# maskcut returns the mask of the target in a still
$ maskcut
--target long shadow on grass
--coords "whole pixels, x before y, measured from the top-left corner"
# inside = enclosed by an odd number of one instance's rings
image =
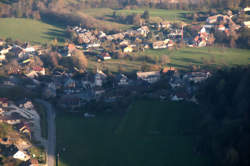
[[[172,67],[184,69],[190,69],[190,67],[183,65],[181,65],[177,64],[173,63],[168,64]]]
[[[48,29],[48,32],[43,33],[46,35],[41,37],[51,40],[54,40],[55,38],[60,42],[64,42],[64,40],[66,37],[66,35],[64,31],[63,30],[51,29],[52,28]]]
[[[183,61],[184,62],[197,64],[201,65],[203,63],[201,62],[191,58],[177,58],[173,57],[172,59],[179,61]]]
[[[181,53],[189,55],[198,55],[207,56],[211,56],[212,51],[210,54],[209,52],[205,53],[204,51],[198,51],[197,49],[194,51],[181,51]]]
[[[182,20],[185,21],[186,20],[186,21],[192,21],[190,17],[187,17],[187,14],[189,14],[189,13],[180,13],[178,14],[182,21]],[[191,12],[190,12],[191,13]]]
[[[48,24],[52,25],[59,28],[66,28],[67,24],[66,24],[63,22],[59,21],[55,19],[52,19],[45,15],[41,15],[41,21]]]

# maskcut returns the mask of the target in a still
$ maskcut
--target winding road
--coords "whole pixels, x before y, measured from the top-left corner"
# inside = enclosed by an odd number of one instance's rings
[[[46,101],[40,99],[36,99],[36,101],[45,106],[47,111],[48,129],[48,138],[46,150],[47,150],[47,166],[55,166],[55,154],[56,136],[55,118],[56,115],[50,103]]]

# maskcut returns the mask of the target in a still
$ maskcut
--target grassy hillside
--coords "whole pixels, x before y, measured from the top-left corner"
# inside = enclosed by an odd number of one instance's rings
[[[128,10],[126,9],[121,9],[115,10],[108,8],[90,8],[92,9],[87,9],[81,10],[81,12],[88,15],[104,21],[104,23],[108,23],[119,28],[124,29],[131,27],[124,24],[116,23],[115,23],[112,16],[115,11],[117,15],[121,15],[142,14],[146,10],[148,10],[150,14],[150,20],[154,22],[156,22],[160,20],[179,21],[188,21],[184,16],[185,13],[190,13],[190,11],[178,10],[173,10],[155,9],[141,8]]]
[[[195,65],[203,67],[204,65],[208,65],[212,67],[232,67],[236,65],[245,65],[250,64],[250,50],[245,49],[227,48],[216,48],[212,47],[212,48],[205,47],[203,48],[187,48],[181,49],[177,51],[170,51],[166,49],[156,50],[145,50],[147,51],[141,53],[140,55],[145,55],[150,57],[153,59],[157,58],[155,57],[160,57],[163,55],[169,55],[171,60],[171,64],[176,67],[182,69],[187,69],[191,65]],[[207,62],[208,64],[205,63]]]
[[[82,116],[75,116],[61,115],[57,116],[57,147],[60,148],[66,147],[66,150],[61,152],[60,157],[60,166],[77,166],[81,165],[90,166],[136,166],[140,165],[147,166],[164,166],[169,165],[182,166],[187,164],[190,166],[201,166],[208,165],[207,161],[204,157],[193,154],[193,149],[196,121],[199,115],[197,114],[196,109],[192,104],[186,103],[164,103],[157,101],[138,101],[130,107],[129,112],[124,116],[112,114],[99,115],[95,118],[86,119]]]
[[[148,10],[150,14],[151,17],[160,17],[164,19],[173,20],[184,20],[183,15],[183,14],[188,13],[190,13],[190,11],[178,10],[170,10],[158,9],[142,8],[127,10],[129,9],[123,9],[115,10],[108,8],[93,8],[91,9],[84,9],[83,12],[92,16],[98,17],[112,15],[114,11],[115,12],[118,14],[126,14],[124,15],[133,14],[143,14],[145,10]]]
[[[145,62],[151,66],[155,65],[155,62],[161,60],[162,55],[166,55],[170,57],[170,62],[171,66],[175,67],[182,70],[190,70],[191,66],[195,66],[206,67],[208,66],[212,68],[221,67],[232,67],[238,65],[246,65],[250,64],[250,50],[245,49],[227,48],[209,48],[206,47],[202,48],[185,48],[175,51],[176,50],[170,51],[167,49],[162,49],[156,50],[148,49],[143,52],[137,53],[133,53],[131,56],[138,59],[141,57],[149,57],[152,62]],[[117,72],[120,66],[127,72],[134,72],[140,70],[142,65],[145,63],[141,60],[142,61],[123,59],[111,59],[113,60],[104,61],[103,63],[105,68],[112,72]],[[94,57],[89,57],[89,70],[95,69],[99,64]]]
[[[184,21],[186,20],[183,15],[183,14],[188,13],[190,13],[190,11],[178,10],[156,9],[138,8],[140,9],[128,10],[124,10],[126,9],[121,10],[117,10],[118,13],[123,14],[131,14],[135,13],[138,14],[143,14],[144,11],[147,10],[149,11],[151,17],[160,17],[164,19],[171,20],[169,21],[180,20]]]
[[[64,30],[64,29],[48,24],[38,21],[30,19],[12,18],[0,18],[0,38],[7,38],[9,37],[15,40],[28,41],[32,43],[50,43],[53,39],[57,38],[58,42],[63,42],[65,37]]]

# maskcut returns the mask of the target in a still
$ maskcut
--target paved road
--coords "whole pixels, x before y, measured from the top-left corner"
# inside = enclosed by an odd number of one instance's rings
[[[36,101],[42,104],[46,107],[47,112],[48,128],[48,135],[47,152],[47,165],[50,166],[55,166],[55,155],[56,137],[55,119],[55,113],[50,103],[47,102],[43,100],[39,99],[36,100]]]

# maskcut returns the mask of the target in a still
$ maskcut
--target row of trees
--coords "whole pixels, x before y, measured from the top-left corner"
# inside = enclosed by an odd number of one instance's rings
[[[69,3],[64,0],[21,0],[17,1],[7,1],[10,3],[0,3],[0,17],[8,17],[12,16],[19,17],[27,17],[31,18],[40,19],[40,11],[46,9],[54,11],[71,11],[76,9],[93,8],[103,7],[108,8],[141,7],[161,8],[170,9],[183,9],[188,10],[208,8],[225,8],[236,9],[239,7],[245,7],[250,5],[250,0],[199,0],[195,1],[189,0],[179,0],[179,3],[171,3],[168,1],[163,0],[159,1],[137,0],[94,0],[79,1],[75,3]]]
[[[78,50],[76,50],[72,52],[72,56],[68,57],[63,57],[57,52],[52,51],[46,54],[42,55],[42,57],[41,58],[45,65],[45,67],[50,69],[51,70],[58,68],[59,69],[63,69],[67,71],[77,71],[81,73],[85,71],[86,71],[88,64],[87,58],[85,56],[82,51]]]
[[[216,40],[214,41],[217,43],[225,44],[230,47],[233,48],[237,47],[240,48],[244,48],[249,49],[250,47],[250,32],[249,28],[242,28],[239,32],[239,33],[234,32],[230,32],[230,33],[231,34],[227,35],[223,32],[219,31],[215,31],[214,35]]]

